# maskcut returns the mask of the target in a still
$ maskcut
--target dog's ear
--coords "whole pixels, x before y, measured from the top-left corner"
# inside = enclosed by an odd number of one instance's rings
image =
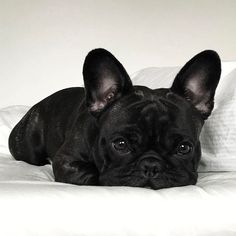
[[[211,112],[214,106],[214,99],[215,91],[219,81],[221,73],[221,63],[220,59],[218,55],[215,51],[207,50],[200,53],[195,56],[189,61],[184,66],[177,75],[170,90],[185,98],[191,102],[202,115],[203,119],[207,119]]]
[[[129,76],[126,71],[122,65],[111,53],[104,49],[95,49],[90,51],[86,57],[83,67],[83,73],[85,89],[86,103],[90,112],[94,115],[98,115],[102,111],[106,109],[112,102],[124,95],[130,92],[133,88],[131,80]]]

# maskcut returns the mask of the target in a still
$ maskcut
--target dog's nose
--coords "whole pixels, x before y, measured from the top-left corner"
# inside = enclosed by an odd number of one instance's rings
[[[156,158],[150,157],[152,158],[145,158],[140,161],[139,165],[142,175],[147,178],[156,178],[159,174],[162,168],[160,160],[159,160]]]

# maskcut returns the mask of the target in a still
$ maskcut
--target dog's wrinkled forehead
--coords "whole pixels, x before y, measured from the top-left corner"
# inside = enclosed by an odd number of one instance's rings
[[[140,89],[136,89],[134,93],[128,96],[121,99],[113,105],[108,113],[109,115],[109,119],[104,119],[107,127],[111,126],[113,129],[120,126],[120,124],[135,125],[141,127],[149,132],[159,129],[161,126],[170,124],[173,128],[182,129],[196,129],[196,136],[200,131],[202,124],[196,111],[196,117],[192,105],[188,101],[175,94],[171,92],[167,89],[152,90]]]

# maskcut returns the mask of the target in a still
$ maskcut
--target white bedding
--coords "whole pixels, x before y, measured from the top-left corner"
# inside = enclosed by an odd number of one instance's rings
[[[198,182],[196,186],[190,186],[158,190],[126,187],[98,187],[78,186],[54,182],[51,165],[40,167],[17,161],[10,155],[7,146],[7,140],[11,129],[29,107],[17,106],[0,110],[0,236],[81,236],[209,236],[236,236],[236,168],[234,171],[208,172],[200,173]]]
[[[53,177],[51,166],[37,167],[5,157],[0,158],[0,171],[1,175],[0,182],[0,235],[23,236],[29,235],[52,236],[122,236],[126,235],[133,236],[181,236],[204,235],[221,236],[236,235],[236,172],[206,173],[200,175],[197,186],[193,186],[165,189],[156,191],[148,189],[125,187],[96,187],[78,186],[53,182]]]

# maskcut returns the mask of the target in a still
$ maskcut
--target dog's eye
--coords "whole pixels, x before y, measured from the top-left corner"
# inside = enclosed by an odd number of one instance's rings
[[[180,155],[184,155],[190,153],[192,150],[192,145],[190,143],[186,142],[183,142],[179,144],[177,148],[177,154]]]
[[[107,94],[105,98],[106,101],[108,102],[112,100],[114,98],[115,94],[114,92],[111,92]]]
[[[126,141],[124,139],[120,138],[115,140],[112,142],[112,144],[113,148],[118,152],[126,154],[126,153],[130,152],[130,150],[128,146]]]

